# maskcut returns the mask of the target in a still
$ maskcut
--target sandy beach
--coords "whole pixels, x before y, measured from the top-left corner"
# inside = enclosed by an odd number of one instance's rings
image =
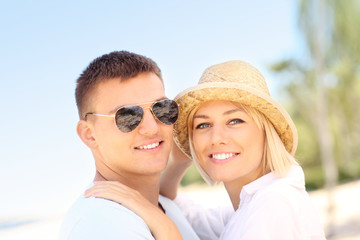
[[[335,206],[331,219],[333,219],[332,228],[327,228],[330,221],[326,211],[328,203],[326,191],[321,190],[310,192],[310,196],[315,206],[321,217],[322,223],[327,234],[327,239],[332,240],[351,240],[360,239],[360,181],[357,181],[337,186],[333,195]],[[67,207],[61,210],[57,209],[57,213],[49,213],[40,217],[32,217],[2,220],[0,226],[0,240],[21,240],[25,239],[34,240],[53,240],[57,239],[57,235],[61,224],[62,219],[66,211]],[[180,189],[181,193],[189,196],[196,202],[200,202],[209,207],[220,205],[229,204],[229,200],[224,189],[220,186],[211,188],[203,185],[193,185],[186,187]]]

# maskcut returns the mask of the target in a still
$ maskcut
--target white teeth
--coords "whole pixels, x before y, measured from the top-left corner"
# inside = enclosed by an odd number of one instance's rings
[[[224,153],[220,154],[212,154],[211,157],[219,160],[223,160],[229,158],[233,156],[235,156],[235,154],[231,153]]]
[[[152,149],[158,146],[159,146],[159,142],[151,144],[148,145],[136,147],[139,149]]]

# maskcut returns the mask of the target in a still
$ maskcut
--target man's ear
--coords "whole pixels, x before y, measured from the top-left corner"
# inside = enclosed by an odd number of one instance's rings
[[[93,135],[93,130],[87,121],[81,120],[80,120],[77,125],[77,133],[81,140],[91,149],[95,148],[97,145],[96,141]]]

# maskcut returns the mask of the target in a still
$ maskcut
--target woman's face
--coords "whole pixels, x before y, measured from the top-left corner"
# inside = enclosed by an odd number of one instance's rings
[[[238,180],[246,184],[256,179],[262,175],[262,164],[261,164],[264,148],[264,131],[258,128],[253,119],[241,108],[229,101],[212,101],[207,102],[198,109],[194,116],[193,127],[193,137],[194,149],[198,157],[200,166],[204,169],[207,174],[212,177],[214,181],[230,182]]]

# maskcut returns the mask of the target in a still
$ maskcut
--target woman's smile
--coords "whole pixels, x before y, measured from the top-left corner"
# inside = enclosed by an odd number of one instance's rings
[[[240,154],[239,153],[229,152],[224,152],[220,153],[214,153],[209,155],[209,157],[214,164],[223,164],[227,163],[231,161],[236,157]]]

